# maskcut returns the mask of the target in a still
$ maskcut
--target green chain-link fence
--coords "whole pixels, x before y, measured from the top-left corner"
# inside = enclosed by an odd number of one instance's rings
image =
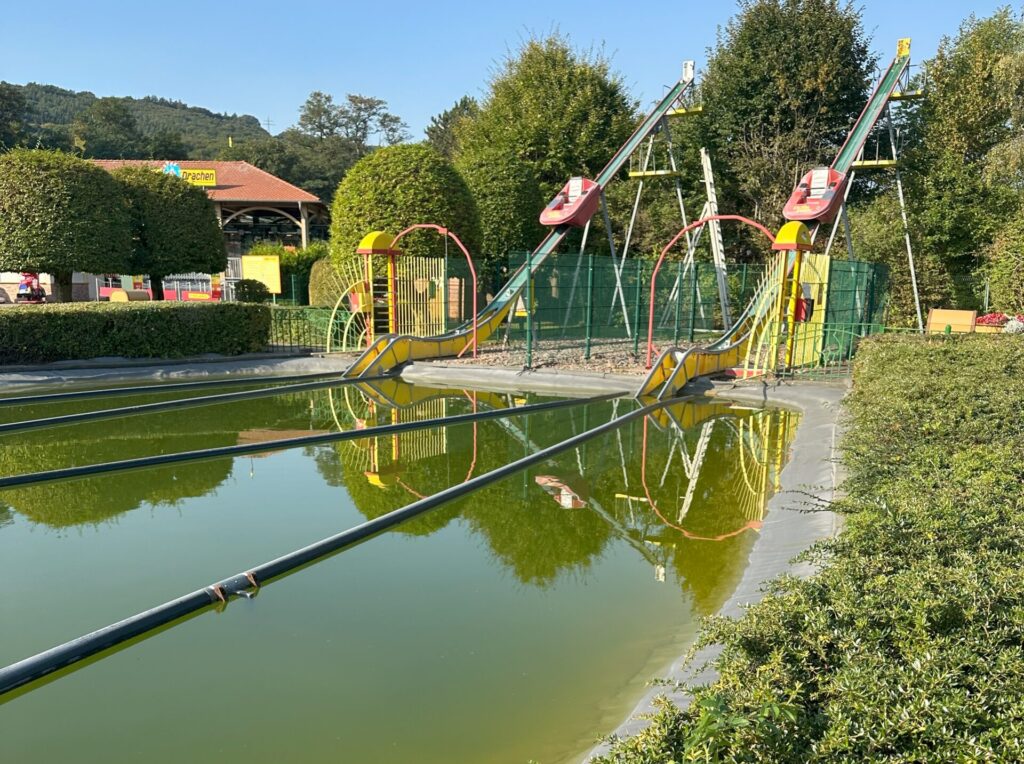
[[[589,360],[598,348],[606,352],[637,354],[647,338],[651,301],[651,281],[655,261],[630,259],[616,263],[609,257],[584,253],[551,255],[537,268],[530,284],[513,309],[505,329],[495,338],[508,346],[523,349],[526,364],[531,366],[533,351],[557,350],[565,352],[578,351],[583,360]],[[654,294],[654,339],[664,343],[695,342],[722,329],[723,323],[714,264],[700,261],[689,265],[676,261],[663,263]],[[732,314],[742,312],[765,272],[761,264],[729,264],[727,281]],[[516,252],[509,259],[509,272],[521,266],[530,255]]]

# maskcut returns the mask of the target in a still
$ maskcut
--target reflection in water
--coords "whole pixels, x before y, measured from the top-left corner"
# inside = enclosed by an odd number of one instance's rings
[[[395,532],[415,536],[432,535],[458,518],[486,541],[490,554],[524,584],[547,588],[563,573],[584,574],[614,538],[621,539],[651,564],[655,580],[666,580],[670,571],[701,613],[713,613],[737,583],[782,465],[795,424],[795,414],[783,411],[754,411],[708,401],[677,404],[478,492],[468,501],[434,510],[399,527]],[[523,404],[527,399],[516,395],[423,388],[390,381],[252,401],[224,407],[149,416],[144,420],[130,418],[24,433],[0,450],[0,473],[8,475],[162,453],[444,417]],[[636,403],[622,399],[487,421],[366,438],[306,450],[327,485],[344,486],[361,515],[369,520],[584,431],[630,410]],[[9,490],[0,495],[0,527],[11,509],[51,528],[100,522],[143,505],[169,505],[214,491],[232,472],[231,460],[222,459]],[[76,410],[69,404],[46,409],[52,415]]]
[[[459,515],[487,541],[491,553],[523,583],[544,587],[551,585],[562,571],[584,572],[615,536],[627,542],[651,563],[656,580],[664,580],[670,569],[701,613],[714,613],[738,582],[788,449],[797,416],[790,412],[741,409],[717,402],[680,403],[617,430],[613,437],[591,442],[522,474],[511,491],[507,480],[480,490],[466,507],[443,508],[400,527],[399,532],[423,536],[441,529]],[[370,519],[595,426],[629,410],[632,401],[612,401],[466,427],[395,434],[333,445],[337,466],[322,451],[315,457],[326,479],[345,484],[361,514]],[[354,426],[414,421],[486,408],[499,408],[522,403],[509,396],[466,391],[458,395],[420,388],[414,395],[405,394],[399,406],[391,394],[356,396],[348,389],[339,419],[348,416]]]
[[[237,602],[215,618],[197,618],[6,704],[1,759],[28,762],[78,759],[96,738],[108,743],[95,757],[128,761],[143,746],[157,763],[216,756],[219,761],[339,760],[396,762],[569,761],[631,708],[643,685],[688,644],[696,628],[693,615],[714,612],[735,588],[758,532],[796,421],[792,413],[743,410],[707,401],[676,406],[562,453],[278,583],[255,602]],[[635,402],[620,400],[342,442],[260,458],[225,459],[0,491],[0,572],[6,584],[0,615],[20,624],[0,644],[7,663],[190,589],[489,471],[632,410]],[[517,396],[392,386],[373,389],[346,388],[27,433],[0,441],[0,473],[15,474],[145,455],[457,415],[521,404]],[[240,697],[263,697],[242,726],[177,725],[169,735],[166,719],[213,718]],[[429,689],[430,702],[403,716],[410,681]],[[0,414],[20,419],[91,408],[77,405]],[[71,526],[90,528],[88,533],[46,532]]]

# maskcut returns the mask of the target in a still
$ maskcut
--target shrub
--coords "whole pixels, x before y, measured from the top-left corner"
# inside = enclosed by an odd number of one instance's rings
[[[340,277],[332,262],[329,258],[322,258],[314,263],[311,269],[309,287],[310,306],[329,306],[333,307],[343,288]]]
[[[987,274],[990,283],[992,303],[997,309],[1010,312],[1024,312],[1024,215],[1018,215],[1000,233],[993,244],[987,248]]]
[[[271,294],[267,286],[258,280],[250,279],[243,279],[236,282],[234,291],[236,300],[243,303],[265,303],[271,300]]]
[[[451,229],[475,255],[479,252],[480,230],[476,207],[466,183],[449,161],[432,148],[422,144],[403,144],[376,150],[355,164],[339,185],[332,207],[331,238],[331,254],[336,263],[357,258],[355,252],[360,240],[371,231],[382,230],[394,235],[407,226],[418,223],[434,223]],[[444,250],[444,242],[436,232],[413,232],[403,239],[400,246],[406,255],[441,255]]]
[[[128,271],[131,239],[127,202],[118,183],[110,174],[91,163],[71,155],[53,151],[16,149],[0,156],[0,270],[45,272],[54,275],[61,301],[71,300],[72,271],[94,273],[123,273]]]
[[[82,303],[8,307],[0,311],[0,364],[35,363],[112,356],[139,358],[181,357],[210,353],[230,355],[266,350],[270,328],[270,307],[229,303],[148,303]]]
[[[213,204],[204,189],[190,184],[173,175],[153,171],[151,167],[122,167],[113,172],[127,198],[132,228],[132,252],[129,273],[149,274],[155,299],[163,300],[162,281],[169,274],[190,272],[219,273],[226,268],[227,260],[223,237]]]
[[[694,702],[684,711],[665,703],[648,731],[617,745],[610,762],[695,761],[851,762],[856,761],[1021,761],[1024,757],[1022,692],[1024,612],[1024,465],[1019,452],[1024,420],[1024,337],[994,335],[915,338],[889,336],[864,341],[856,359],[853,390],[846,403],[850,424],[843,446],[848,496],[838,506],[847,516],[843,533],[807,556],[821,571],[810,579],[785,578],[774,583],[765,599],[737,619],[711,619],[703,641],[723,645],[716,682],[694,689]]]

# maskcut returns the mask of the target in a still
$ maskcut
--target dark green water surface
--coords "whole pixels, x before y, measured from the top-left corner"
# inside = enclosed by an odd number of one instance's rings
[[[746,410],[707,402],[677,405],[667,417],[639,420],[267,586],[252,600],[234,600],[0,700],[0,762],[37,762],[483,762],[572,762],[621,721],[654,678],[692,642],[698,617],[716,612],[742,576],[797,419],[792,413]],[[216,460],[0,491],[0,665],[15,661],[476,476],[633,409],[634,402],[623,400],[252,457]],[[75,465],[457,414],[523,403],[516,396],[392,387],[387,399],[344,388],[0,435],[0,475],[10,475]],[[184,396],[168,394],[0,409],[0,421],[13,421]]]

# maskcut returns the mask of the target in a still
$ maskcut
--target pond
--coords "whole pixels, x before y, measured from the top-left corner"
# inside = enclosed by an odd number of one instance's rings
[[[631,423],[268,585],[253,600],[233,600],[0,699],[0,760],[13,762],[206,761],[229,762],[573,762],[625,717],[653,679],[692,643],[699,617],[714,613],[737,587],[796,427],[797,414],[700,400]],[[482,474],[633,409],[634,401],[617,400],[232,459],[226,458],[0,491],[1,665],[5,665]],[[156,454],[433,418],[523,404],[525,396],[392,385],[374,390],[351,386],[1,435],[0,474],[7,475]],[[13,421],[179,397],[167,393],[0,409],[0,421]]]

